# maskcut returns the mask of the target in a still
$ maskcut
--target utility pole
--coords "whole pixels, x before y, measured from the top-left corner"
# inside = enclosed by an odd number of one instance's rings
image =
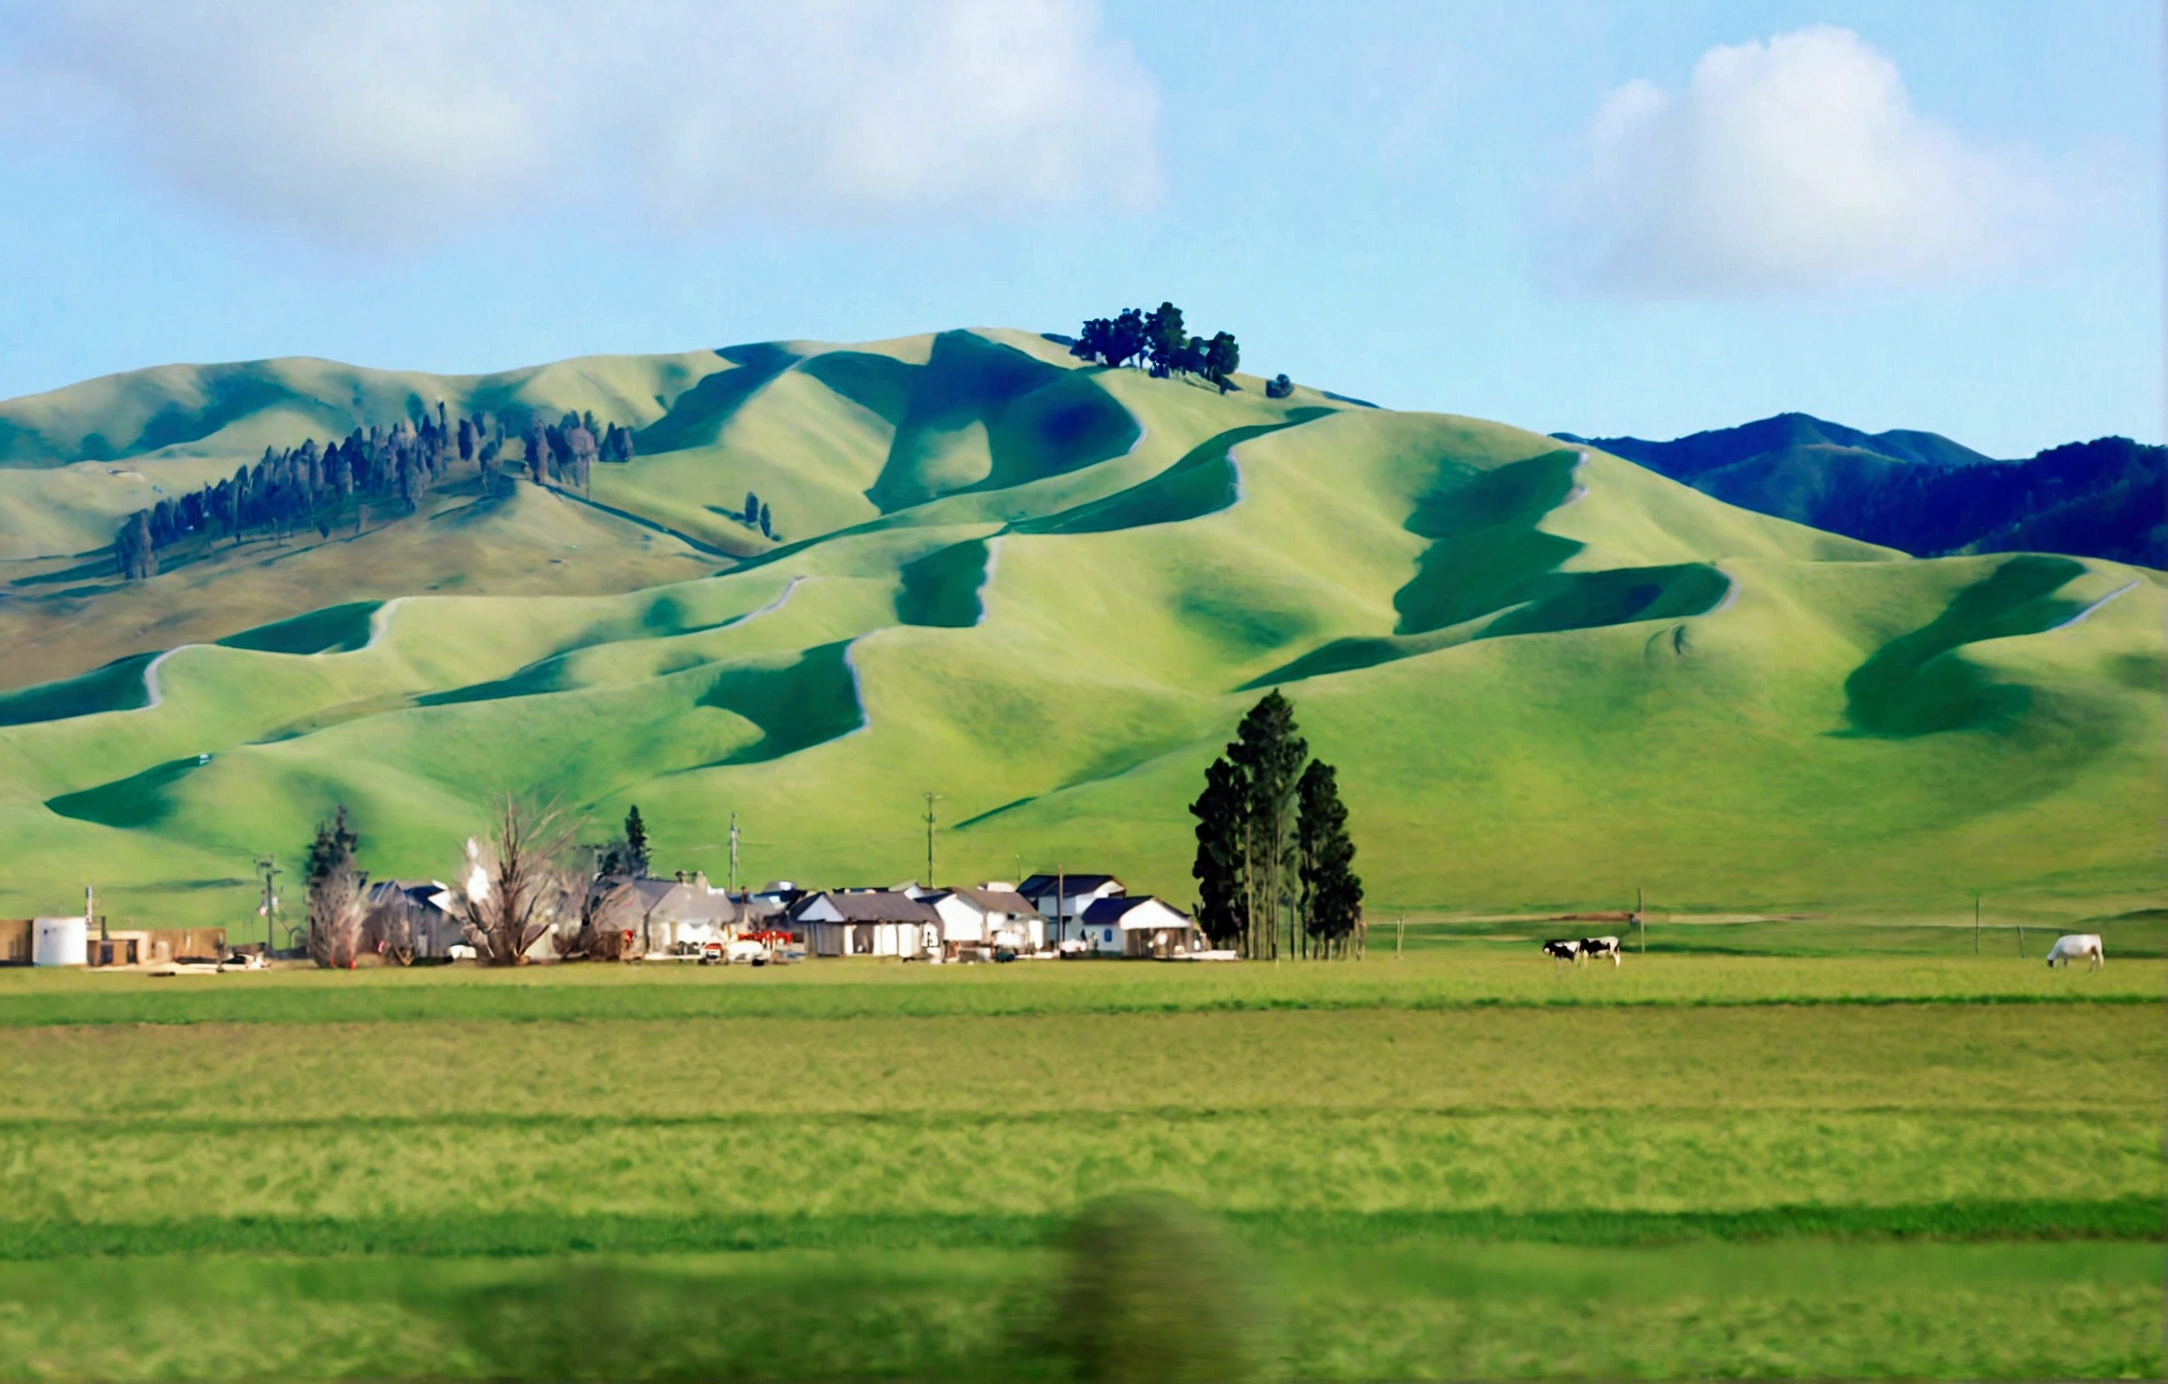
[[[1065,921],[1063,914],[1065,887],[1064,866],[1057,860],[1057,888],[1055,898],[1055,905],[1057,944],[1066,940]]]
[[[94,903],[94,887],[86,883],[85,890],[85,911],[86,927],[93,922],[97,923],[99,940],[103,942],[109,940],[104,922],[96,915]]]
[[[1979,955],[1981,950],[1981,897],[1976,893],[1975,902],[1975,956]]]
[[[926,887],[931,890],[935,884],[935,834],[936,820],[934,803],[943,796],[932,792],[923,793],[926,805],[924,820],[926,831],[926,856],[927,874]]]
[[[1396,925],[1396,933],[1394,958],[1396,962],[1401,958],[1404,944],[1405,922],[1404,913],[1398,917]]]
[[[729,859],[727,893],[734,895],[738,888],[739,866],[739,840],[738,814],[733,811],[730,815],[729,838]]]
[[[1644,900],[1642,887],[1637,885],[1636,895],[1635,922],[1639,943],[1639,954],[1646,956],[1646,925]]]
[[[255,866],[262,877],[262,887],[260,911],[266,919],[266,961],[275,949],[274,931],[278,900],[275,891],[275,878],[283,872],[276,867],[275,855],[258,855]]]

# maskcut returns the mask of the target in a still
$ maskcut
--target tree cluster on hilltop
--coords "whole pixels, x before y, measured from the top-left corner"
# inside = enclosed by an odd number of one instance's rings
[[[1355,854],[1333,766],[1309,758],[1307,742],[1299,736],[1292,705],[1275,689],[1249,711],[1223,754],[1207,768],[1205,790],[1189,809],[1196,818],[1197,855],[1192,869],[1201,890],[1196,920],[1216,945],[1232,945],[1248,958],[1278,957],[1284,925],[1289,954],[1310,957],[1345,955],[1358,936],[1362,917],[1362,885],[1351,864]]]
[[[1208,338],[1187,334],[1182,311],[1170,301],[1149,313],[1133,307],[1111,317],[1085,320],[1070,354],[1111,367],[1144,366],[1152,376],[1201,375],[1225,391],[1235,387],[1231,377],[1240,365],[1240,348],[1234,335],[1223,330]]]
[[[122,521],[112,546],[118,572],[129,581],[156,575],[162,551],[193,537],[207,544],[261,533],[278,540],[313,527],[324,539],[349,520],[360,533],[367,504],[394,505],[399,516],[414,513],[429,490],[449,476],[456,464],[473,464],[488,490],[507,463],[507,421],[484,414],[458,418],[455,429],[441,400],[433,415],[426,409],[385,429],[375,425],[320,444],[312,438],[289,450],[268,447],[256,465],[238,467],[233,476],[135,512]],[[522,433],[521,472],[536,483],[587,486],[592,461],[629,462],[635,453],[632,429],[615,424],[599,425],[592,414],[567,413],[555,425],[533,416]]]

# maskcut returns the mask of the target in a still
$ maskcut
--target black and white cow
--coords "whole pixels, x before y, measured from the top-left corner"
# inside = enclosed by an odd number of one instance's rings
[[[1581,945],[1577,939],[1555,939],[1544,942],[1542,950],[1545,955],[1559,962],[1568,963],[1577,961]]]
[[[1621,963],[1620,939],[1614,935],[1580,939],[1578,945],[1579,959],[1601,959],[1607,956],[1617,968]]]

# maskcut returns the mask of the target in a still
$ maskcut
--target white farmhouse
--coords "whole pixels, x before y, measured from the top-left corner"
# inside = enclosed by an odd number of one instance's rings
[[[1041,950],[1047,943],[1046,921],[1027,899],[1007,885],[996,882],[972,888],[961,888],[922,895],[920,900],[933,908],[940,918],[942,945],[947,956],[954,956],[961,946],[1001,947],[1020,952]]]
[[[668,953],[676,949],[732,940],[746,911],[724,891],[713,889],[704,873],[678,874],[674,880],[642,879],[628,881],[632,905],[626,927],[635,933],[631,945],[640,954]]]
[[[1209,944],[1189,916],[1152,896],[1102,897],[1086,907],[1081,918],[1082,938],[1094,954],[1165,959],[1203,951]]]
[[[1036,874],[1026,879],[1016,890],[1050,925],[1047,941],[1056,944],[1081,937],[1082,914],[1097,900],[1124,897],[1127,887],[1112,874],[1065,873]]]

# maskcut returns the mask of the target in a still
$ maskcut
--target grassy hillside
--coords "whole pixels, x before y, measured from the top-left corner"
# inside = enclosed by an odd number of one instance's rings
[[[727,814],[740,813],[750,875],[877,883],[924,874],[923,793],[940,793],[939,878],[1003,877],[1058,861],[1187,900],[1191,800],[1204,767],[1262,686],[1286,687],[1315,752],[1338,766],[1374,907],[1472,910],[1621,903],[1637,885],[1670,906],[1957,912],[1980,889],[2010,905],[2076,917],[2140,906],[2157,882],[2162,591],[2154,573],[2103,561],[1984,556],[1924,561],[1728,506],[1604,452],[1473,419],[1361,409],[1301,387],[1286,399],[1088,367],[1026,333],[982,330],[846,348],[794,342],[441,381],[294,361],[233,368],[258,384],[212,387],[219,372],[149,372],[3,406],[12,476],[181,475],[436,396],[458,407],[581,409],[640,428],[635,461],[596,467],[591,499],[522,485],[509,500],[458,492],[359,538],[242,544],[124,589],[95,560],[40,552],[0,597],[0,636],[28,669],[0,702],[0,838],[13,847],[0,912],[52,911],[95,880],[116,914],[154,923],[247,919],[252,856],[296,857],[315,818],[347,803],[376,873],[441,873],[501,789],[560,795],[603,825],[639,803],[665,868],[720,868]],[[139,454],[82,462],[91,433],[156,444]],[[740,518],[749,489],[773,509],[774,539]]]

